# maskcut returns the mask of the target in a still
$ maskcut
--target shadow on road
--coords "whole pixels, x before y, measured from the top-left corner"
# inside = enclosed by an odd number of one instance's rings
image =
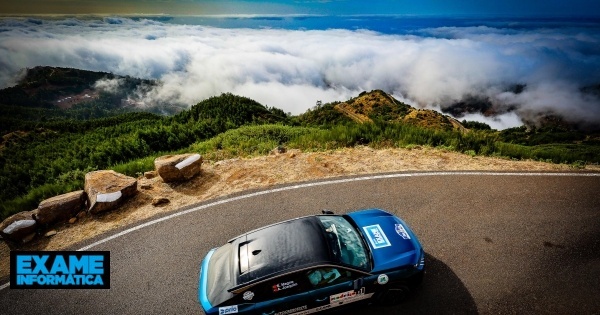
[[[426,253],[426,273],[421,287],[405,302],[393,307],[371,306],[364,306],[350,311],[348,310],[342,312],[345,314],[357,315],[360,314],[479,314],[475,302],[466,287],[458,277],[446,264],[430,255]]]

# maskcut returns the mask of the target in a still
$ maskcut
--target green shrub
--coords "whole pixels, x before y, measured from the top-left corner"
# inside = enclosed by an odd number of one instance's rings
[[[470,157],[475,157],[477,155],[475,151],[473,150],[468,150],[464,152],[467,155],[472,156]]]

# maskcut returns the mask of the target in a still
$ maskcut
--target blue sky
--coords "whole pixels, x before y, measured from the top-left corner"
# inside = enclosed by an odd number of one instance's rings
[[[191,14],[198,15],[229,14],[323,14],[327,15],[354,14],[403,14],[426,15],[486,15],[553,16],[575,15],[600,16],[600,0],[506,0],[498,1],[476,0],[367,0],[272,0],[268,1],[252,0],[18,0],[0,0],[0,14],[133,14],[137,13],[154,14]]]

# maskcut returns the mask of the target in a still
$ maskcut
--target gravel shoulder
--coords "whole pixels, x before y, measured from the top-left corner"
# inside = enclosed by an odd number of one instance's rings
[[[73,249],[78,243],[155,216],[175,211],[186,206],[250,189],[261,189],[276,185],[335,177],[377,173],[411,171],[546,171],[553,172],[578,171],[600,171],[599,166],[588,166],[584,169],[578,170],[568,165],[556,164],[532,161],[518,161],[489,157],[471,156],[454,152],[426,147],[415,147],[411,149],[373,149],[366,146],[339,150],[322,152],[302,152],[298,150],[291,150],[285,153],[249,158],[241,158],[219,161],[205,161],[200,175],[189,181],[176,184],[166,184],[158,177],[150,179],[138,178],[138,194],[126,202],[122,207],[109,213],[85,216],[73,224],[65,224],[54,227],[57,233],[50,237],[41,236],[25,246],[22,250],[56,250]],[[0,280],[9,275],[9,250],[4,242],[0,242]],[[159,197],[166,198],[171,202],[161,206],[152,206],[152,200]]]

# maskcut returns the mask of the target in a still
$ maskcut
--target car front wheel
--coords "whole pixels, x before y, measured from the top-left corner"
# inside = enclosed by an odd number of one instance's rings
[[[377,303],[384,306],[389,306],[396,305],[404,301],[408,296],[410,292],[410,288],[406,285],[397,285],[393,287],[379,293],[376,298]]]

